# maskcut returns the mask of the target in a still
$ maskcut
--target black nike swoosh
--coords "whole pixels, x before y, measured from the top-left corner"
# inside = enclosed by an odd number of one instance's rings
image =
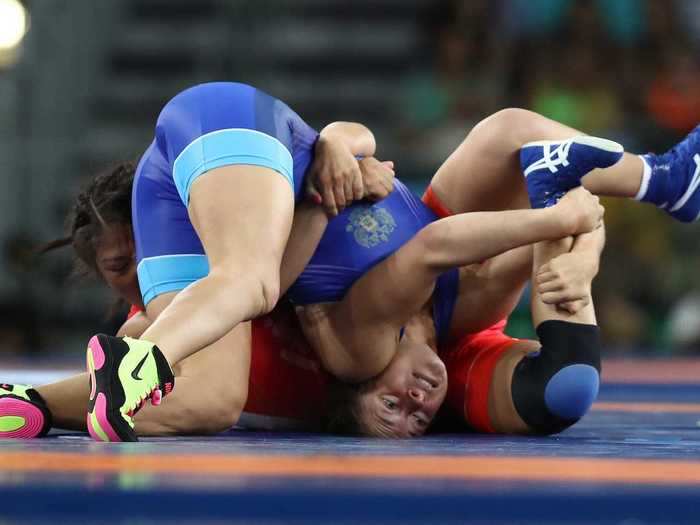
[[[143,378],[139,377],[139,373],[147,358],[148,358],[148,354],[146,354],[133,370],[131,373],[131,377],[136,380],[143,380],[141,379]]]

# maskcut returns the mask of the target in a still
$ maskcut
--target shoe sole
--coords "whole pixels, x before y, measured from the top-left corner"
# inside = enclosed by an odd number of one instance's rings
[[[27,439],[37,438],[41,435],[46,421],[45,416],[41,410],[29,402],[19,399],[10,397],[0,398],[0,438]]]
[[[573,139],[572,142],[578,144],[592,147],[612,153],[624,153],[624,147],[620,144],[614,141],[602,138],[591,136],[578,136]],[[538,146],[542,147],[553,142],[562,142],[560,141],[550,141],[536,141],[525,144],[521,147],[524,148]]]
[[[104,366],[107,359],[107,356],[101,345],[97,336],[94,336],[88,344],[87,357],[87,367],[89,374],[91,387],[91,391],[89,400],[92,405],[92,410],[88,411],[86,420],[88,431],[95,441],[112,442],[120,442],[124,441],[110,422],[108,416],[109,410],[109,406],[107,398],[103,392],[97,391],[97,375]]]

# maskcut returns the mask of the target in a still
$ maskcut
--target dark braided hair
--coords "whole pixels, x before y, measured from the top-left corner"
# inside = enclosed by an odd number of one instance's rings
[[[99,277],[94,242],[106,226],[123,225],[131,227],[131,198],[135,167],[134,162],[122,162],[100,173],[86,185],[78,195],[68,216],[66,224],[67,236],[48,243],[39,249],[40,254],[71,244],[77,256],[76,265],[76,273],[81,274],[91,273]]]

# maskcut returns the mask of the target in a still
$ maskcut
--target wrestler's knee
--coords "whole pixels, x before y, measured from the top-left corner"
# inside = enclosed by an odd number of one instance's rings
[[[269,313],[277,303],[280,293],[280,286],[279,267],[272,268],[267,264],[261,262],[242,270],[223,266],[212,271],[210,275],[217,279],[220,290],[232,297],[245,297],[249,308],[249,315],[250,319]]]
[[[539,326],[537,330],[542,346],[539,354],[526,357],[518,364],[513,374],[512,389],[513,400],[518,413],[531,430],[539,434],[550,434],[560,432],[575,423],[587,413],[597,396],[599,388],[600,358],[599,332],[597,326],[557,321],[546,321]]]
[[[280,283],[279,270],[277,269],[274,271],[259,271],[252,275],[249,281],[250,289],[254,291],[258,303],[258,311],[255,317],[266,314],[272,311],[279,300],[280,290]]]

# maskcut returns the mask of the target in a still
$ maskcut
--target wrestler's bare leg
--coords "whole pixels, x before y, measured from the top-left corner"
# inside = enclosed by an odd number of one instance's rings
[[[135,416],[135,429],[138,436],[155,436],[217,433],[228,429],[236,423],[245,404],[247,397],[251,342],[250,323],[241,323],[233,331],[213,345],[182,361],[174,367],[178,388],[165,398],[160,406],[156,408],[147,403]],[[89,390],[88,374],[81,374],[74,377],[37,388],[52,412],[54,427],[86,431],[85,415]]]
[[[463,142],[441,166],[431,181],[432,188],[439,200],[453,213],[510,209],[530,207],[524,179],[519,165],[519,150],[525,143],[542,140],[561,140],[584,134],[530,111],[519,109],[505,109],[483,120],[473,128]],[[638,192],[643,172],[643,163],[637,155],[625,154],[622,160],[610,168],[595,170],[583,178],[583,185],[594,194],[621,197],[634,197]]]
[[[511,387],[514,369],[525,356],[541,346],[535,341],[519,341],[511,346],[506,350],[496,366],[489,393],[489,413],[492,426],[497,432],[508,433],[525,433],[529,431],[528,425],[524,422],[518,413],[513,402]],[[556,320],[592,325],[597,324],[592,301],[582,308],[575,314],[571,314],[543,302],[540,295],[533,289],[531,296],[531,311],[534,327],[538,326],[545,321]],[[574,241],[570,238],[557,241],[540,242],[534,246],[533,270],[533,281],[542,266],[559,255],[569,252]]]

